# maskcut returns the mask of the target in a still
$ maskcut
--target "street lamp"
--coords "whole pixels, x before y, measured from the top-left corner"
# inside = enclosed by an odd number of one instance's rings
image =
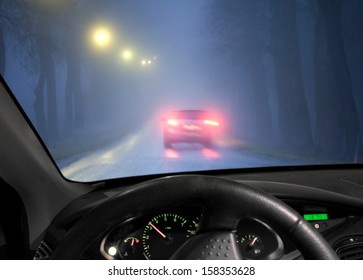
[[[124,50],[122,53],[122,58],[125,60],[131,60],[133,56],[133,53],[129,50]]]
[[[93,44],[97,47],[104,48],[110,45],[111,39],[111,33],[109,29],[103,27],[99,27],[95,29],[92,34],[92,38]]]
[[[141,65],[143,66],[147,66],[152,64],[152,61],[149,59],[145,59],[141,61]]]
[[[109,44],[110,40],[110,34],[108,30],[104,29],[99,29],[94,32],[94,40],[95,44],[99,45],[100,46],[104,46]]]

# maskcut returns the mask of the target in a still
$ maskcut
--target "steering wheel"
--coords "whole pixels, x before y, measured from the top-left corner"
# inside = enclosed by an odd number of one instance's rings
[[[108,199],[83,216],[69,231],[52,254],[51,259],[79,259],[92,242],[102,239],[112,227],[130,218],[191,201],[197,201],[203,203],[204,211],[197,234],[189,239],[172,257],[172,259],[243,259],[238,250],[234,236],[231,232],[236,226],[238,221],[243,218],[255,218],[267,224],[278,232],[286,234],[303,255],[305,259],[339,259],[329,244],[318,232],[295,211],[280,200],[264,192],[243,184],[225,179],[207,176],[195,175],[183,175],[181,176],[173,176],[147,181],[137,185]],[[212,254],[206,252],[206,248],[221,248]],[[220,246],[223,240],[229,246]]]

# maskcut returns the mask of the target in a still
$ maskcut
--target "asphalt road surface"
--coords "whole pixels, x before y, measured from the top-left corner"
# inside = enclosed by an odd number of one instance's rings
[[[58,163],[64,176],[72,180],[84,182],[96,181],[106,179],[142,175],[204,170],[238,168],[259,167],[283,165],[297,165],[296,160],[254,152],[250,149],[244,149],[242,145],[225,136],[217,138],[212,148],[206,148],[199,144],[192,144],[182,143],[173,145],[173,149],[164,149],[161,130],[157,122],[149,122],[144,125],[143,128],[116,143],[101,148],[91,153],[66,159]]]

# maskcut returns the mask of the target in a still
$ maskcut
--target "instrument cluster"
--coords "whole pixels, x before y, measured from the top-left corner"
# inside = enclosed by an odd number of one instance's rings
[[[202,207],[198,205],[189,205],[184,207],[172,209],[150,215],[130,219],[118,225],[109,232],[103,239],[100,245],[100,252],[105,259],[118,260],[116,259],[125,260],[150,259],[152,260],[168,259],[190,238],[196,234],[203,211]],[[238,224],[235,230],[231,231],[235,234],[237,244],[244,259],[274,259],[282,257],[283,253],[283,244],[279,236],[268,226],[254,219],[243,219]]]

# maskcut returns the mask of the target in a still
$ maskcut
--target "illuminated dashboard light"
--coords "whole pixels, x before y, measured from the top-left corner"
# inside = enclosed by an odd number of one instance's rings
[[[304,219],[308,221],[319,221],[328,220],[328,214],[326,213],[319,213],[315,214],[304,214]]]
[[[108,249],[108,254],[111,256],[115,256],[117,253],[117,248],[113,246]]]
[[[204,124],[214,126],[219,126],[219,123],[216,121],[210,120],[206,120],[205,119]]]

